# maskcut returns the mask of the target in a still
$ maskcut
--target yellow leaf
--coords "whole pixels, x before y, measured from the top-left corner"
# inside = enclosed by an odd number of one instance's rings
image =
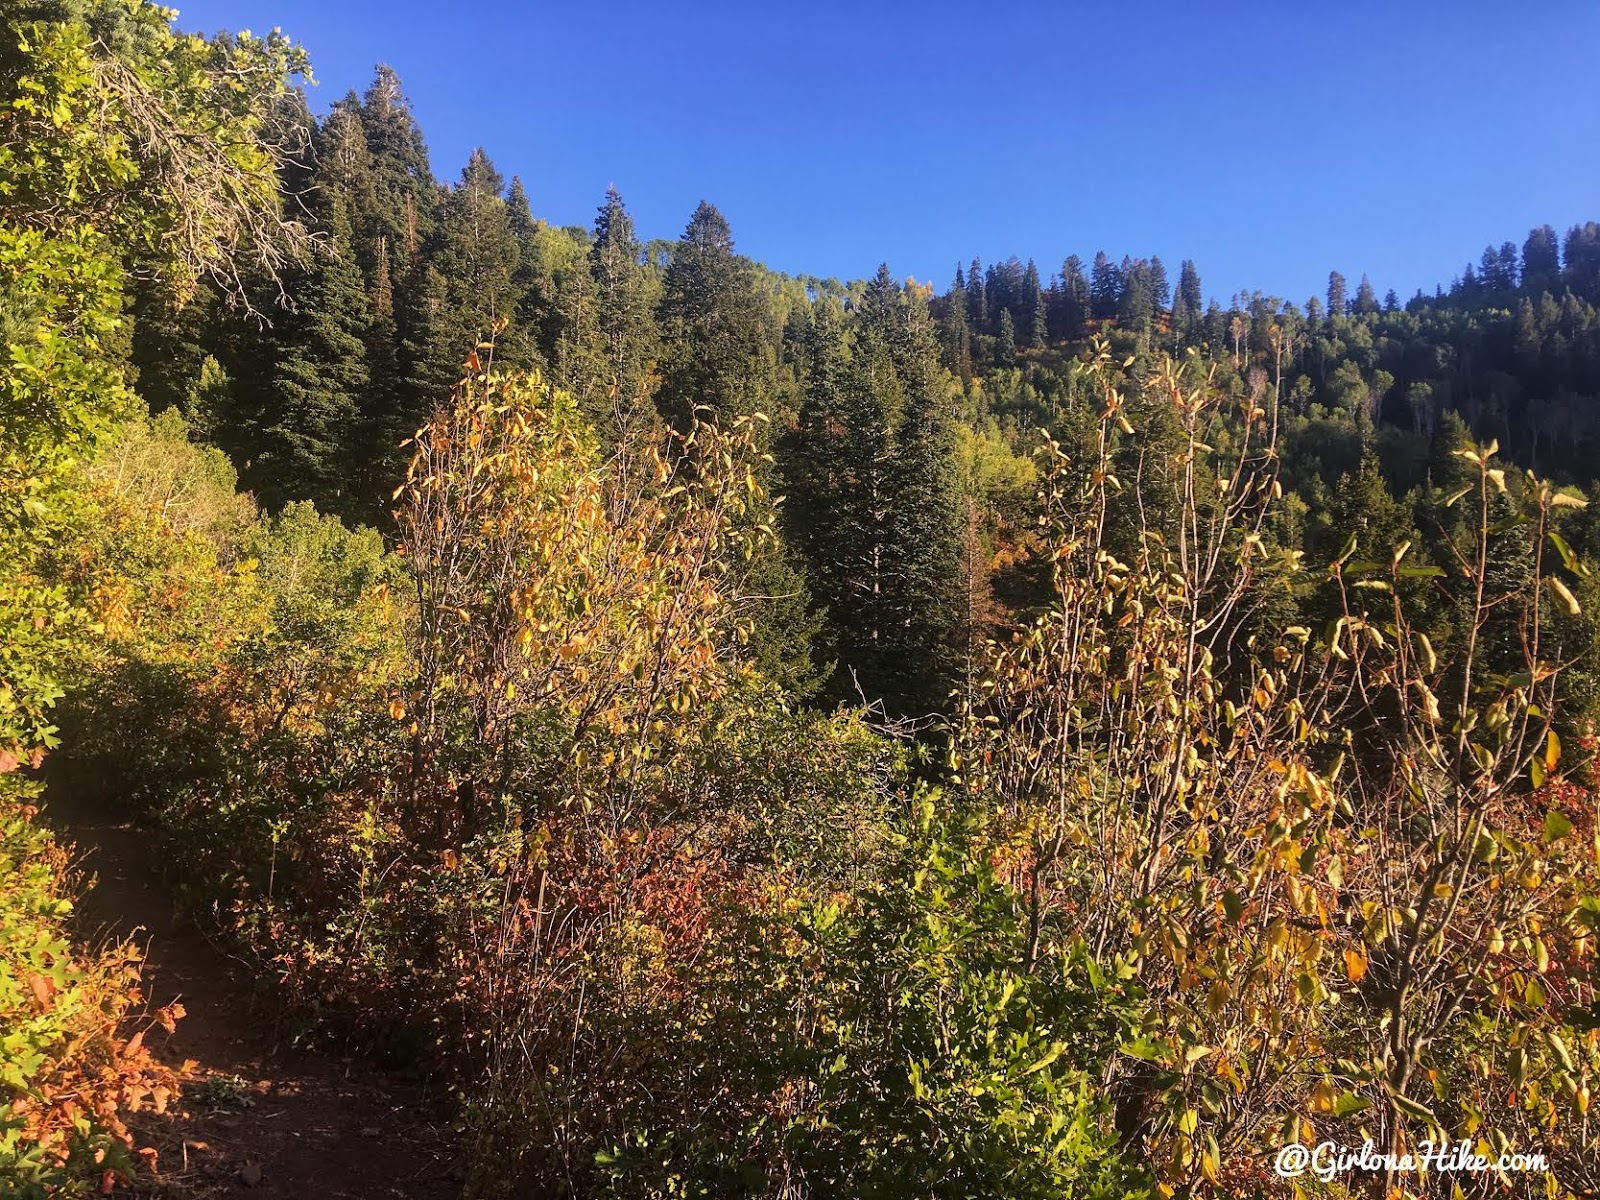
[[[1582,611],[1577,599],[1560,579],[1553,575],[1547,577],[1547,582],[1552,590],[1563,603],[1570,615],[1577,615]]]
[[[1368,959],[1363,948],[1349,947],[1344,950],[1344,959],[1347,973],[1352,983],[1359,983],[1366,973],[1368,968]]]

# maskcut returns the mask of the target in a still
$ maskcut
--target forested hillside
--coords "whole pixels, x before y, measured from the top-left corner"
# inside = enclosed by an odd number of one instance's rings
[[[1545,1157],[1538,1171],[1491,1173],[1505,1194],[1585,1196],[1600,1186],[1588,1109],[1600,1052],[1595,972],[1600,880],[1592,756],[1600,698],[1600,530],[1591,511],[1600,446],[1600,225],[1536,229],[1406,302],[1331,272],[1326,297],[1208,299],[1196,263],[1132,257],[961,264],[944,290],[879,268],[852,282],[779,274],[740,254],[726,218],[703,201],[677,238],[650,240],[612,188],[588,228],[541,221],[537,185],[503,177],[485,149],[441,179],[394,71],[313,115],[303,52],[280,36],[188,37],[144,0],[36,0],[10,12],[0,47],[0,516],[0,1190],[35,1197],[131,1186],[140,1170],[128,1114],[164,1106],[180,1084],[142,1046],[181,1011],[141,1017],[136,954],[87,944],[72,922],[67,852],[47,832],[53,796],[128,816],[170,864],[173,895],[239,958],[304,1041],[364,1046],[451,1090],[468,1196],[1011,1197],[1302,1194],[1271,1172],[1277,1146],[1327,1140],[1399,1154],[1431,1139]],[[1348,1175],[1316,1195],[1447,1195],[1451,1179]]]

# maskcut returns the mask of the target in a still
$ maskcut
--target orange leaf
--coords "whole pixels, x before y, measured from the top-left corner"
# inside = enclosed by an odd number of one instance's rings
[[[1352,983],[1359,983],[1366,973],[1368,966],[1368,959],[1363,951],[1351,946],[1344,951],[1344,959],[1347,973]]]
[[[53,998],[55,987],[52,981],[46,977],[36,974],[29,974],[28,979],[28,984],[36,1001],[44,1011],[49,1011],[53,1006]]]

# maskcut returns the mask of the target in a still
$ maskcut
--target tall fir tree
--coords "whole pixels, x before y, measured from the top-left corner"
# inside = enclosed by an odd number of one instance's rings
[[[1090,298],[1092,315],[1097,319],[1104,320],[1115,316],[1122,289],[1122,280],[1118,269],[1104,252],[1096,252],[1090,278]]]
[[[731,231],[723,215],[709,203],[701,202],[676,246],[664,278],[660,309],[663,367],[659,395],[663,413],[675,424],[684,428],[696,407],[705,406],[723,418],[746,415],[766,405],[771,387],[765,303],[750,265],[735,254]]]
[[[332,192],[323,226],[329,238],[315,259],[300,269],[290,284],[295,308],[279,320],[270,407],[254,414],[258,452],[241,475],[271,509],[293,500],[311,499],[323,510],[350,516],[356,506],[354,468],[359,459],[362,408],[370,382],[367,364],[367,339],[372,319],[365,284],[351,249],[351,233],[343,199]]]
[[[958,265],[954,281],[944,300],[944,310],[940,323],[940,340],[945,362],[953,373],[962,380],[964,386],[970,384],[973,376],[971,333],[967,315],[967,292],[962,270]]]
[[[1559,247],[1556,232],[1550,225],[1544,225],[1531,230],[1523,245],[1521,277],[1523,289],[1535,297],[1546,291],[1555,291],[1559,284],[1560,274]]]
[[[1025,319],[1024,325],[1028,346],[1035,348],[1043,347],[1047,340],[1047,311],[1039,273],[1036,263],[1030,258],[1024,272],[1022,301]]]
[[[361,125],[367,139],[374,188],[374,217],[380,233],[387,238],[396,278],[409,276],[423,244],[432,233],[437,202],[437,189],[423,135],[413,116],[398,75],[387,65],[379,65],[374,80],[360,101]]]
[[[971,328],[976,335],[988,331],[989,320],[988,296],[986,292],[980,259],[975,256],[972,260],[966,277],[967,296],[966,313]]]
[[[1076,254],[1068,256],[1063,262],[1053,309],[1052,330],[1055,337],[1071,340],[1079,339],[1084,335],[1090,308],[1089,284],[1085,276],[1081,260]]]
[[[651,364],[655,350],[655,331],[647,277],[641,261],[642,249],[619,192],[612,186],[598,212],[588,261],[595,288],[595,323],[600,345],[603,378],[599,381],[609,414],[609,435],[623,439],[642,427],[652,406]]]
[[[1330,320],[1346,315],[1347,308],[1346,289],[1346,282],[1344,277],[1339,271],[1331,271],[1329,277],[1327,296],[1328,316]]]

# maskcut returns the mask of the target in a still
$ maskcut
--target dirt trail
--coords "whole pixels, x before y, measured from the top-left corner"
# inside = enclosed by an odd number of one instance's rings
[[[152,867],[149,838],[113,819],[57,804],[46,813],[98,882],[79,905],[86,933],[134,939],[146,949],[146,989],[152,1008],[179,999],[188,1012],[170,1036],[156,1028],[146,1039],[156,1056],[177,1067],[192,1059],[196,1065],[186,1073],[183,1097],[166,1115],[140,1114],[130,1123],[140,1144],[158,1149],[158,1178],[142,1177],[127,1195],[176,1200],[245,1196],[274,1200],[449,1200],[460,1192],[445,1104],[416,1083],[391,1077],[363,1060],[278,1047],[268,1018],[240,982],[234,965],[191,925],[178,922],[169,895]]]

